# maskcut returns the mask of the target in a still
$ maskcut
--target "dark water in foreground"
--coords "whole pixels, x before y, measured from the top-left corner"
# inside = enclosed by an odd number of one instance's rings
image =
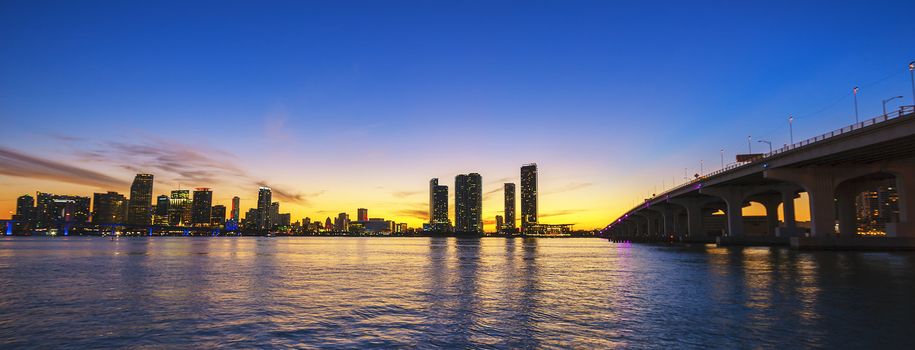
[[[16,238],[0,239],[0,348],[40,347],[44,348],[179,347],[187,348],[232,347],[366,347],[529,348],[555,347],[600,348],[737,348],[756,347],[909,348],[915,340],[915,253],[807,253],[765,248],[731,249],[708,247],[629,246],[589,239],[317,238],[135,238],[112,241],[99,238]]]

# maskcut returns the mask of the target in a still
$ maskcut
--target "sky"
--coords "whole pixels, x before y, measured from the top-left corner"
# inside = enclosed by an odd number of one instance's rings
[[[383,217],[417,227],[427,219],[429,178],[449,185],[453,203],[454,175],[479,172],[484,182],[483,220],[491,231],[495,215],[502,214],[502,183],[519,181],[521,164],[538,163],[540,219],[548,223],[574,223],[578,229],[601,228],[650,194],[684,180],[684,175],[719,169],[721,148],[730,164],[735,154],[748,152],[747,137],[752,135],[754,152],[767,150],[760,138],[781,146],[789,141],[787,117],[793,115],[796,141],[854,123],[852,87],[857,86],[860,118],[881,115],[881,100],[902,94],[887,107],[913,103],[907,63],[915,59],[914,1],[520,1],[0,1],[0,8],[0,217],[9,217],[18,195],[42,192],[82,195],[108,191],[127,193],[135,173],[155,174],[154,196],[179,188],[212,187],[215,204],[229,205],[232,196],[241,196],[242,212],[255,205],[258,185],[267,185],[292,219],[319,219],[368,207],[370,217]]]

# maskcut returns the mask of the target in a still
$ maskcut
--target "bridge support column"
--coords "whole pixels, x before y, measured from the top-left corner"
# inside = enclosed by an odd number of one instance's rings
[[[689,241],[706,241],[708,238],[703,223],[704,205],[710,201],[710,198],[693,197],[691,198],[683,198],[669,199],[670,202],[683,206],[686,212],[687,220],[686,224],[687,228],[686,233]]]
[[[744,235],[742,210],[745,196],[745,192],[739,187],[711,187],[700,189],[700,193],[719,197],[725,201],[727,208],[725,211],[727,218],[728,236],[735,237],[741,237]]]
[[[915,237],[915,159],[907,159],[909,160],[898,161],[888,166],[888,171],[896,176],[896,183],[898,199],[897,205],[899,212],[899,223],[890,226],[887,231],[888,235],[903,237]]]
[[[802,189],[796,186],[788,184],[782,184],[775,187],[780,192],[783,211],[784,230],[779,229],[779,235],[790,237],[799,236],[799,234],[796,223],[795,206],[794,199],[798,197],[798,194]]]
[[[855,186],[841,186],[836,192],[836,198],[837,212],[839,227],[839,234],[843,237],[853,237],[857,235],[857,227],[855,197],[856,193],[858,192]]]
[[[658,235],[662,237],[666,238],[675,233],[675,229],[676,211],[669,205],[660,204],[652,206],[647,209],[657,212],[659,215]]]
[[[776,231],[779,225],[778,214],[778,207],[782,202],[782,196],[778,193],[767,194],[769,193],[755,196],[751,200],[761,203],[766,208],[766,217],[767,235],[775,237]]]

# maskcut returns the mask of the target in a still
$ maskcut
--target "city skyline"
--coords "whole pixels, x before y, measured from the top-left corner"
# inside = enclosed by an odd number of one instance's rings
[[[887,97],[890,110],[910,101],[906,63],[912,61],[906,17],[913,4],[887,0],[863,8],[794,3],[790,12],[766,3],[698,12],[693,4],[670,3],[660,12],[646,4],[579,3],[572,6],[540,5],[523,8],[472,2],[453,8],[442,5],[403,6],[367,5],[354,9],[332,4],[283,4],[268,10],[243,4],[215,9],[205,4],[186,4],[186,14],[176,14],[166,6],[133,10],[105,5],[61,4],[52,9],[28,2],[3,4],[0,28],[9,38],[0,48],[17,54],[0,57],[0,115],[6,122],[0,148],[0,216],[8,218],[18,196],[43,192],[85,196],[112,191],[127,195],[135,174],[155,174],[153,198],[176,189],[213,188],[213,204],[231,206],[232,196],[240,196],[240,214],[256,206],[258,186],[268,186],[294,218],[325,218],[361,207],[417,227],[428,220],[427,179],[448,179],[469,169],[483,175],[483,220],[487,231],[494,229],[494,216],[503,214],[502,183],[520,183],[515,165],[536,161],[541,166],[538,216],[584,229],[598,229],[645,198],[696,173],[712,171],[738,154],[763,148],[762,139],[778,146],[854,122],[852,88],[857,87],[860,116],[878,116]],[[798,221],[807,218],[799,205]],[[188,13],[211,13],[203,19]],[[451,16],[437,16],[447,8]]]

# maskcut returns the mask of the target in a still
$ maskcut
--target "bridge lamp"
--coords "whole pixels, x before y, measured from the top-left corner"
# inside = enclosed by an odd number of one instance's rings
[[[913,61],[909,63],[908,67],[910,72],[910,76],[912,87],[913,101],[913,105],[915,105],[915,61]]]
[[[789,129],[790,140],[790,144],[794,145],[793,138],[793,120],[794,120],[793,116],[789,115],[788,119]]]
[[[903,96],[895,96],[888,99],[882,100],[882,104],[884,117],[886,117],[887,114],[886,109],[886,104],[891,101],[898,98],[899,99],[903,98]]]
[[[770,141],[764,140],[758,140],[758,142],[767,144],[769,147],[769,152],[771,155],[772,151],[772,143]]]
[[[858,109],[857,96],[859,89],[856,85],[853,89],[854,100],[855,112],[856,124],[857,124],[859,120],[858,113]]]

